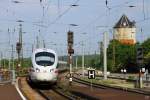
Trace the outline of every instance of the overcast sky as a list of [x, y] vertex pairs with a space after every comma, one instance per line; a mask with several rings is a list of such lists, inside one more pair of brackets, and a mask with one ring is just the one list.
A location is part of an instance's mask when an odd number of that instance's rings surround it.
[[[98, 42], [102, 40], [103, 32], [107, 31], [109, 34], [109, 39], [113, 38], [112, 37], [112, 28], [115, 24], [120, 18], [123, 14], [127, 15], [131, 21], [135, 20], [137, 29], [137, 41], [142, 41], [150, 37], [149, 29], [150, 23], [149, 17], [150, 15], [150, 0], [109, 0], [106, 7], [106, 0], [43, 0], [40, 3], [40, 0], [0, 0], [0, 44], [1, 44], [0, 51], [5, 51], [5, 56], [11, 55], [7, 52], [11, 49], [10, 45], [13, 44], [15, 49], [15, 45], [18, 39], [19, 27], [20, 22], [15, 22], [18, 20], [23, 20], [22, 24], [23, 32], [26, 32], [23, 34], [24, 50], [24, 56], [31, 56], [31, 50], [32, 44], [36, 44], [36, 36], [39, 36], [40, 41], [42, 46], [43, 39], [46, 43], [46, 47], [57, 50], [59, 55], [66, 54], [67, 46], [66, 47], [67, 41], [67, 32], [70, 28], [74, 33], [74, 43], [75, 54], [81, 54], [82, 50], [81, 45], [81, 41], [83, 41], [86, 54], [87, 53], [94, 53], [95, 51], [99, 52]], [[79, 26], [72, 26], [69, 24], [75, 24]], [[143, 35], [140, 33], [142, 28]], [[70, 6], [75, 4], [79, 6]], [[17, 4], [16, 1], [20, 1]], [[8, 31], [9, 28], [9, 33]], [[40, 29], [40, 34], [39, 32]]]

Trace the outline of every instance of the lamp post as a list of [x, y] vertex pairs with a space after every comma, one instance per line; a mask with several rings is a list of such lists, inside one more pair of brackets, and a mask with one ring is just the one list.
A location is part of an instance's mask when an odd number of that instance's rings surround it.
[[125, 74], [124, 75], [124, 79], [126, 79], [126, 74], [127, 70], [124, 68], [125, 69], [121, 69], [121, 73]]
[[78, 55], [76, 53], [76, 69], [77, 71], [78, 63]]
[[145, 69], [146, 68], [142, 67], [140, 69], [139, 82], [139, 88], [142, 88], [143, 86], [143, 85], [142, 73], [145, 73]]
[[82, 74], [84, 78], [84, 47], [83, 40], [81, 46], [82, 44]]

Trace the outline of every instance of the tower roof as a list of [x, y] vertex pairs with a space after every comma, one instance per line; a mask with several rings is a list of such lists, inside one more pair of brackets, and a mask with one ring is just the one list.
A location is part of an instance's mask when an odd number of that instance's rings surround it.
[[125, 14], [123, 14], [119, 21], [118, 21], [114, 27], [115, 28], [130, 28], [135, 27], [135, 21], [131, 22]]

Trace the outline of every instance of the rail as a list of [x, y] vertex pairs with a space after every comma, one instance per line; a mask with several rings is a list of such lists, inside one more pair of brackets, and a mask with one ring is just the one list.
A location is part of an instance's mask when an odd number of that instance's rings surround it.
[[[92, 83], [92, 84], [93, 87], [98, 88], [105, 88], [103, 89], [109, 88], [121, 90], [125, 91], [132, 92], [140, 94], [149, 95], [150, 97], [150, 92], [149, 91], [145, 91], [137, 89], [125, 88], [117, 86], [113, 86], [104, 84], [100, 84]], [[73, 77], [73, 81], [83, 84], [88, 85], [90, 85], [91, 83], [89, 82], [76, 77]]]

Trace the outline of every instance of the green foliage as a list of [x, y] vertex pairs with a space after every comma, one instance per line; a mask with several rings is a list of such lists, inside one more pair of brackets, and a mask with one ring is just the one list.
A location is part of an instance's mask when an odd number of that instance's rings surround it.
[[23, 61], [23, 65], [22, 63], [23, 67], [27, 68], [25, 67], [31, 67], [32, 65], [31, 58], [24, 58]]
[[[144, 64], [146, 68], [150, 68], [150, 38], [148, 39], [142, 43], [143, 44], [138, 43], [134, 45], [125, 45], [120, 43], [119, 41], [115, 40], [110, 41], [110, 43], [107, 50], [108, 62], [108, 70], [116, 72], [116, 71], [120, 71], [121, 68], [126, 68], [127, 70], [132, 72], [136, 70], [137, 71], [138, 71], [138, 67], [136, 63], [136, 50], [137, 46], [141, 46], [140, 45], [143, 47], [144, 59]], [[115, 63], [113, 62], [115, 61]], [[115, 57], [115, 60], [114, 59]]]
[[[22, 64], [23, 69], [24, 68], [32, 66], [31, 59], [29, 58], [25, 58], [21, 61], [23, 61]], [[4, 68], [9, 68], [9, 60], [7, 59], [2, 59], [1, 61], [0, 59], [1, 66]], [[18, 61], [17, 59], [14, 59], [14, 68], [16, 68]], [[11, 59], [10, 61], [10, 66], [12, 70], [13, 63]]]
[[144, 56], [146, 56], [150, 51], [150, 38], [148, 39], [142, 43], [143, 50], [144, 52]]
[[130, 80], [134, 80], [134, 76], [130, 76], [128, 77]]
[[142, 43], [143, 50], [144, 56], [144, 65], [146, 68], [150, 70], [150, 38], [147, 39], [147, 40]]
[[[86, 55], [84, 56], [85, 62], [85, 67], [88, 67], [86, 68], [90, 67], [98, 69], [102, 68], [102, 66], [100, 64], [100, 55], [96, 54], [92, 54], [94, 55]], [[78, 57], [78, 66], [80, 66], [81, 68], [82, 64], [82, 57], [80, 54]], [[75, 64], [75, 57], [74, 59], [74, 66]]]
[[132, 66], [136, 66], [136, 45], [128, 45], [122, 44], [118, 41], [116, 40], [112, 40], [112, 42], [111, 40], [107, 50], [107, 54], [108, 58], [107, 57], [108, 61], [108, 68], [109, 70], [114, 72], [119, 71], [120, 71], [121, 68], [127, 68], [127, 70], [129, 66], [132, 67]]

